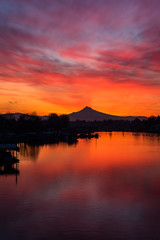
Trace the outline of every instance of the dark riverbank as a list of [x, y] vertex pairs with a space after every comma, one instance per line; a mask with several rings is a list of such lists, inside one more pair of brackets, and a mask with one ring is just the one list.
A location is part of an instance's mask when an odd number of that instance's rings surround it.
[[110, 132], [114, 131], [133, 132], [159, 133], [160, 133], [160, 117], [151, 117], [146, 120], [142, 120], [136, 119], [132, 121], [120, 120], [115, 120], [93, 121], [80, 121], [70, 122], [67, 115], [63, 115], [59, 116], [56, 114], [52, 114], [47, 118], [43, 119], [38, 116], [34, 115], [22, 115], [19, 119], [9, 118], [7, 119], [0, 115], [0, 143], [18, 143], [22, 142], [32, 144], [38, 144], [57, 143], [61, 141], [66, 142], [70, 144], [77, 142], [78, 138], [88, 138], [97, 137], [99, 136], [92, 133], [99, 132], [103, 131]]
[[126, 132], [135, 132], [154, 133], [160, 133], [160, 116], [156, 117], [151, 117], [146, 120], [142, 120], [136, 119], [132, 121], [120, 120], [114, 120], [94, 121], [88, 121], [90, 122], [83, 121], [79, 121], [71, 122], [70, 125], [72, 129], [76, 129], [79, 131], [87, 131], [99, 132], [101, 131], [106, 132], [110, 132], [115, 131], [115, 132], [119, 131]]

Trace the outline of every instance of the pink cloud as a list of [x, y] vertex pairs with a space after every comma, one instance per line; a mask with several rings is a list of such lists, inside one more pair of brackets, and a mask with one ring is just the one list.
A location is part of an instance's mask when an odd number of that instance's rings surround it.
[[[5, 83], [14, 82], [19, 84], [24, 83], [37, 88], [45, 86], [46, 95], [50, 86], [55, 87], [64, 85], [64, 88], [71, 88], [72, 95], [77, 94], [78, 86], [76, 90], [69, 87], [72, 85], [79, 85], [87, 89], [93, 86], [104, 87], [106, 81], [114, 84], [133, 85], [137, 85], [138, 87], [159, 88], [160, 84], [159, 78], [160, 70], [160, 47], [159, 45], [160, 33], [159, 13], [160, 5], [159, 1], [140, 1], [136, 0], [126, 1], [107, 0], [94, 1], [96, 0], [76, 1], [61, 1], [23, 0], [2, 0], [0, 15], [0, 80]], [[66, 92], [66, 98], [71, 95]], [[56, 103], [60, 100], [53, 99]], [[89, 101], [86, 95], [86, 101]]]

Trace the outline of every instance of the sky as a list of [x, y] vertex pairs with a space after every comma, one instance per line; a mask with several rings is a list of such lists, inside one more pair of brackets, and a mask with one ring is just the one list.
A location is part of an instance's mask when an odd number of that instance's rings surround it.
[[35, 111], [40, 115], [45, 115], [53, 112], [58, 114], [67, 113], [80, 110], [87, 105], [95, 109], [106, 113], [124, 116], [129, 115], [143, 115], [148, 116], [160, 114], [160, 0], [154, 0], [75, 0], [0, 0], [0, 113], [13, 112], [31, 113]]

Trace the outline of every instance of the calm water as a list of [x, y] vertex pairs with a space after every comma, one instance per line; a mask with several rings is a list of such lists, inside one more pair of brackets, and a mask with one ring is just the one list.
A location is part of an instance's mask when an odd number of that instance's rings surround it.
[[0, 240], [21, 239], [25, 240], [38, 239], [71, 239], [75, 240], [84, 239], [88, 239], [127, 240], [160, 239], [160, 137], [154, 134], [116, 133], [100, 133], [101, 138], [88, 140], [82, 139], [75, 145], [70, 146], [66, 144], [35, 146], [25, 146], [21, 144], [20, 152], [17, 157], [21, 160], [17, 167], [17, 180], [15, 175], [0, 176]]

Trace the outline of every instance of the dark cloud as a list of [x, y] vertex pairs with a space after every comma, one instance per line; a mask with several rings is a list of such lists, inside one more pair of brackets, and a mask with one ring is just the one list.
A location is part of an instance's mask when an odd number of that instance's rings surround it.
[[17, 104], [19, 102], [15, 101], [10, 101], [7, 103], [12, 104]]

